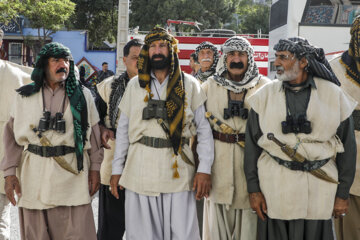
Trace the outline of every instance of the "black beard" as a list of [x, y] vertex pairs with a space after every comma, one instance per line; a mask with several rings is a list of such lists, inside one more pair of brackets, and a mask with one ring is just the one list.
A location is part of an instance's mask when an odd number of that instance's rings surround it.
[[243, 69], [244, 68], [244, 64], [242, 62], [234, 63], [236, 62], [231, 62], [230, 64], [230, 68], [233, 69], [237, 68], [238, 69]]
[[[156, 54], [155, 56], [154, 54], [150, 60], [150, 62], [152, 69], [159, 70], [165, 69], [166, 68], [170, 66], [170, 56], [166, 58], [164, 55], [160, 54]], [[156, 58], [161, 58], [161, 60], [153, 60]]]

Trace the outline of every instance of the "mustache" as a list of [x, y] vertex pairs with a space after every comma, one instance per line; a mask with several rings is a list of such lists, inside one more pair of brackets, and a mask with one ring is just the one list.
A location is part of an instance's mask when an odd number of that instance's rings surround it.
[[201, 62], [211, 62], [213, 60], [209, 58], [204, 58], [206, 59], [202, 59]]
[[284, 71], [284, 68], [281, 66], [276, 66], [276, 72], [277, 70]]
[[244, 67], [244, 66], [243, 62], [239, 62], [235, 63], [236, 62], [231, 62], [230, 65], [231, 70], [232, 69], [236, 68], [239, 69], [243, 69]]
[[56, 73], [61, 73], [62, 72], [67, 73], [66, 69], [65, 68], [61, 68], [57, 70]]
[[[151, 60], [154, 61], [163, 61], [166, 57], [164, 55], [160, 54], [156, 54], [152, 56]], [[161, 60], [155, 60], [155, 58], [161, 58]]]

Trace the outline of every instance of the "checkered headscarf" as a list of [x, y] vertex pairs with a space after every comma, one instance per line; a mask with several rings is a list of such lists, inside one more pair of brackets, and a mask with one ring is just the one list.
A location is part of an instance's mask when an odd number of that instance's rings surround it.
[[340, 86], [340, 82], [339, 81], [333, 72], [325, 56], [324, 50], [322, 48], [318, 48], [310, 44], [306, 39], [299, 37], [294, 37], [287, 39], [282, 39], [274, 46], [274, 50], [279, 51], [288, 51], [295, 54], [295, 55], [299, 60], [303, 57], [307, 58], [308, 64], [307, 71], [315, 76], [319, 77], [334, 83]]
[[213, 43], [206, 41], [204, 41], [198, 45], [195, 51], [196, 58], [197, 58], [199, 62], [199, 58], [198, 58], [200, 50], [205, 49], [209, 49], [213, 51], [214, 53], [213, 59], [213, 63], [209, 69], [208, 71], [202, 72], [200, 68], [194, 77], [198, 79], [202, 82], [206, 81], [208, 77], [212, 76], [215, 72], [216, 70], [216, 66], [218, 62], [220, 55], [219, 51]]
[[88, 117], [86, 100], [78, 80], [76, 79], [74, 69], [74, 62], [71, 55], [70, 49], [60, 43], [52, 42], [52, 43], [45, 44], [36, 58], [35, 67], [31, 75], [31, 79], [33, 83], [24, 86], [18, 89], [19, 94], [26, 97], [30, 96], [40, 91], [44, 84], [46, 68], [48, 64], [48, 60], [50, 57], [59, 58], [70, 58], [70, 65], [69, 74], [65, 82], [65, 87], [66, 93], [69, 98], [70, 106], [73, 117], [74, 133], [75, 151], [77, 159], [77, 166], [79, 173], [83, 168], [83, 151], [86, 140], [86, 134], [88, 127]]
[[[254, 59], [254, 52], [253, 48], [248, 40], [242, 37], [235, 36], [228, 39], [223, 45], [221, 49], [223, 54], [220, 59], [217, 65], [216, 72], [214, 76], [214, 80], [219, 84], [223, 86], [229, 90], [237, 93], [241, 92], [246, 89], [250, 88], [256, 85], [258, 81], [251, 81], [259, 75], [259, 71]], [[241, 82], [236, 82], [226, 78], [227, 69], [226, 62], [228, 53], [233, 51], [246, 52], [248, 56], [248, 66], [243, 78]]]

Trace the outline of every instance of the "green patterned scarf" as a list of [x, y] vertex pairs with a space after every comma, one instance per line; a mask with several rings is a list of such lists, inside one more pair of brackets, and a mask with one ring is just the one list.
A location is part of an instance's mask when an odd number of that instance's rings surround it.
[[86, 140], [86, 133], [89, 126], [88, 121], [87, 107], [86, 100], [79, 82], [75, 77], [74, 68], [74, 62], [71, 55], [70, 49], [61, 44], [56, 42], [52, 42], [45, 45], [41, 50], [36, 59], [35, 67], [31, 75], [32, 83], [24, 86], [18, 89], [19, 94], [25, 97], [31, 96], [31, 95], [40, 91], [44, 83], [45, 75], [45, 70], [49, 57], [60, 58], [70, 58], [70, 69], [69, 74], [66, 80], [65, 89], [69, 99], [71, 111], [73, 116], [75, 151], [77, 159], [77, 168], [79, 172], [83, 169], [83, 153]]

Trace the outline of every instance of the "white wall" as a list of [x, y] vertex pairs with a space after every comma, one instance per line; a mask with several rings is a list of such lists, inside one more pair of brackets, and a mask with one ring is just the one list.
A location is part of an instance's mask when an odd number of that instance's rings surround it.
[[325, 27], [313, 26], [300, 26], [299, 31], [299, 35], [307, 39], [313, 45], [320, 47], [324, 49], [325, 53], [330, 53], [334, 52], [347, 50], [349, 46], [350, 38], [350, 27], [335, 27], [333, 26], [329, 27], [323, 26]]

